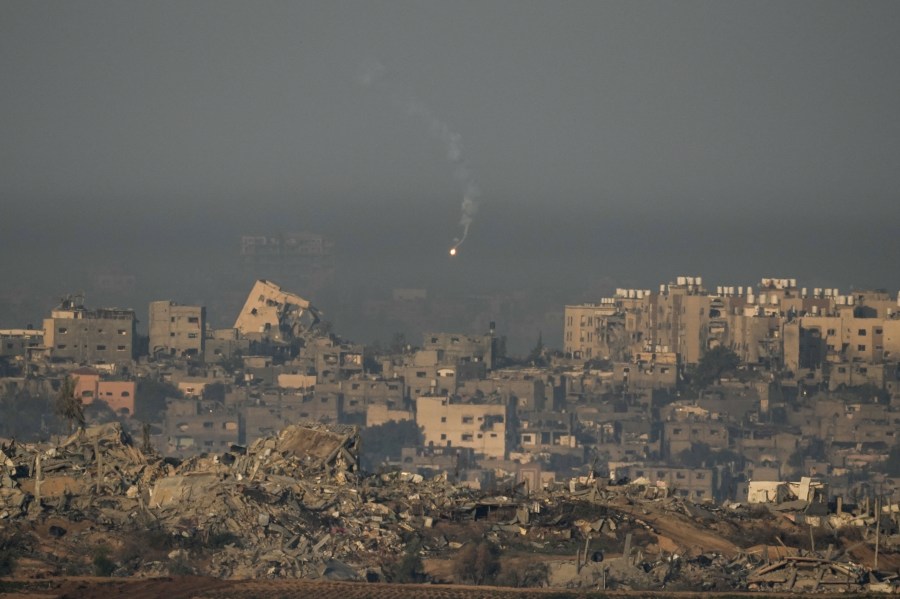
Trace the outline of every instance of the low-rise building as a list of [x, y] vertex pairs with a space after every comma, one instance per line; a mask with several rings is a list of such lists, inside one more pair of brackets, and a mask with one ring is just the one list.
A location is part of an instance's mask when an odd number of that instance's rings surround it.
[[75, 385], [75, 397], [79, 398], [83, 405], [90, 405], [97, 401], [104, 401], [117, 415], [131, 416], [135, 413], [136, 389], [136, 383], [132, 381], [102, 380], [99, 371], [88, 368], [80, 368], [71, 372]]
[[426, 446], [472, 448], [476, 453], [492, 458], [504, 459], [508, 451], [507, 440], [508, 408], [505, 404], [487, 403], [459, 403], [446, 396], [430, 397], [423, 396], [416, 399], [416, 423], [422, 429]]

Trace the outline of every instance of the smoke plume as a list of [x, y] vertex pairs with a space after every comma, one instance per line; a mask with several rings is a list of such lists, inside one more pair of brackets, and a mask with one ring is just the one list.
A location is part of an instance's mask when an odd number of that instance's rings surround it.
[[429, 134], [439, 140], [445, 146], [447, 158], [453, 166], [453, 174], [456, 181], [460, 184], [463, 194], [460, 223], [463, 230], [461, 237], [454, 239], [450, 255], [455, 255], [455, 251], [467, 238], [469, 228], [478, 210], [478, 201], [480, 191], [465, 160], [461, 136], [455, 132], [444, 122], [438, 118], [413, 94], [403, 90], [400, 86], [387, 81], [387, 74], [385, 66], [377, 61], [367, 61], [360, 72], [359, 81], [364, 87], [378, 86], [386, 91], [392, 103], [411, 116], [421, 120], [426, 124]]

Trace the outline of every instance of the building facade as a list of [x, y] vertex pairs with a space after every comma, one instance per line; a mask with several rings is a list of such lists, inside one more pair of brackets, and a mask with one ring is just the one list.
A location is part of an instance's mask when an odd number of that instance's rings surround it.
[[134, 357], [134, 342], [136, 335], [136, 320], [134, 311], [129, 309], [86, 309], [78, 298], [66, 297], [57, 308], [51, 311], [51, 317], [44, 320], [44, 341], [50, 351], [51, 359], [84, 363], [103, 363], [118, 364], [131, 362]]
[[180, 305], [172, 301], [156, 301], [150, 303], [149, 312], [149, 350], [151, 355], [163, 354], [182, 357], [199, 356], [204, 355], [205, 345], [206, 311], [203, 306], [188, 306]]

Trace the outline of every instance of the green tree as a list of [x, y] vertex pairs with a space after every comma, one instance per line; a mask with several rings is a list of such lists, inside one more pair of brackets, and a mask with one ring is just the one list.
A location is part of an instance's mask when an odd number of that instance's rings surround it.
[[42, 438], [42, 434], [56, 429], [57, 420], [54, 416], [55, 406], [55, 399], [43, 394], [32, 394], [28, 389], [20, 389], [14, 390], [8, 389], [0, 395], [0, 437], [11, 438], [16, 438], [23, 441], [36, 441]]
[[68, 376], [62, 382], [56, 399], [55, 410], [57, 414], [69, 423], [69, 433], [73, 432], [76, 427], [76, 423], [79, 428], [84, 427], [85, 423], [84, 408], [81, 399], [75, 396], [76, 384], [72, 377]]
[[160, 421], [166, 408], [166, 399], [171, 398], [180, 398], [184, 397], [179, 389], [170, 383], [148, 379], [139, 379], [137, 383], [135, 409], [135, 418], [144, 421]]
[[110, 552], [109, 548], [105, 546], [100, 546], [95, 550], [92, 562], [93, 566], [94, 576], [109, 577], [117, 569], [117, 564], [109, 556]]
[[700, 391], [717, 381], [724, 373], [734, 371], [740, 366], [741, 362], [739, 357], [735, 352], [728, 348], [723, 346], [717, 346], [704, 354], [694, 370], [692, 377], [692, 385], [696, 391]]
[[389, 421], [381, 425], [364, 428], [359, 432], [362, 444], [362, 466], [364, 470], [374, 471], [385, 458], [396, 460], [400, 459], [402, 448], [419, 446], [423, 441], [423, 436], [420, 428], [411, 420], [403, 421]]

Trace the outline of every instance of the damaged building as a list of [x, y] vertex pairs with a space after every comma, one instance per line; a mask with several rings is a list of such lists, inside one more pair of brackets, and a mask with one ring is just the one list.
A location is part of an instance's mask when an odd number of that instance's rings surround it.
[[51, 317], [44, 320], [44, 343], [50, 350], [52, 359], [80, 363], [104, 363], [113, 364], [130, 363], [135, 355], [134, 341], [136, 336], [136, 322], [135, 312], [130, 309], [105, 308], [90, 310], [83, 305], [83, 297], [70, 295], [62, 299], [60, 305], [51, 311]]
[[276, 284], [265, 280], [257, 280], [250, 292], [246, 301], [235, 322], [234, 327], [242, 336], [253, 341], [287, 344], [309, 332], [320, 320], [320, 314], [309, 301], [295, 294], [284, 291]]

